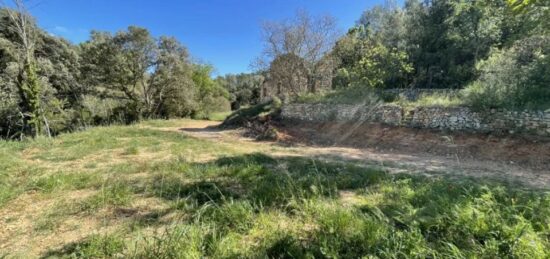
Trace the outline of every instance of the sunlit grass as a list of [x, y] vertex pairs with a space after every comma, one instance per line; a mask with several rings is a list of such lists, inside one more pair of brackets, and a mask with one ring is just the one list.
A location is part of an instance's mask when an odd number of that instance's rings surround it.
[[396, 100], [395, 102], [403, 106], [408, 107], [457, 107], [466, 105], [465, 100], [459, 96], [452, 96], [441, 94], [431, 94], [427, 95], [420, 96], [419, 100], [412, 101], [401, 99]]
[[229, 111], [226, 111], [228, 112], [218, 112], [209, 114], [208, 119], [208, 120], [215, 121], [223, 121], [233, 112]]
[[[389, 258], [503, 258], [548, 258], [550, 249], [550, 194], [539, 190], [527, 190], [497, 182], [463, 179], [430, 178], [408, 175], [390, 175], [378, 169], [358, 166], [344, 162], [326, 162], [304, 157], [276, 157], [261, 153], [248, 153], [215, 141], [196, 139], [177, 131], [166, 131], [164, 127], [180, 127], [182, 121], [149, 121], [139, 125], [92, 128], [88, 131], [62, 135], [58, 138], [19, 142], [0, 142], [1, 163], [0, 208], [7, 212], [31, 208], [36, 204], [48, 204], [24, 216], [33, 218], [28, 230], [21, 226], [21, 234], [32, 230], [39, 236], [51, 236], [54, 240], [61, 230], [81, 232], [85, 224], [96, 224], [102, 232], [87, 231], [82, 238], [58, 247], [45, 247], [46, 251], [38, 256], [97, 258], [123, 257], [132, 258], [354, 258], [368, 257]], [[18, 218], [0, 219], [2, 224], [16, 224]], [[201, 155], [211, 156], [209, 160], [195, 159]], [[17, 199], [27, 199], [25, 203]]]

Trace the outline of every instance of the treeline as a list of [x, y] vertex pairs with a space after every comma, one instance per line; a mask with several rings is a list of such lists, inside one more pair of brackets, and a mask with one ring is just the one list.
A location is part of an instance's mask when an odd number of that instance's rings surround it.
[[0, 135], [4, 138], [20, 138], [25, 136], [52, 135], [88, 126], [115, 123], [129, 123], [145, 118], [195, 117], [202, 118], [213, 112], [229, 110], [229, 93], [216, 81], [211, 78], [213, 67], [192, 62], [186, 47], [172, 37], [153, 37], [147, 29], [131, 26], [114, 34], [107, 32], [93, 31], [88, 41], [75, 45], [59, 37], [53, 36], [39, 28], [20, 1], [15, 1], [16, 9], [0, 8]]
[[392, 2], [366, 10], [354, 27], [343, 33], [337, 28], [335, 19], [329, 16], [314, 17], [302, 10], [289, 20], [262, 23], [262, 38], [264, 49], [253, 65], [258, 71], [250, 74], [228, 75], [212, 79], [213, 67], [192, 61], [186, 47], [172, 37], [153, 37], [147, 29], [132, 26], [116, 33], [93, 31], [89, 40], [77, 45], [51, 35], [39, 28], [19, 0], [14, 0], [16, 9], [0, 8], [0, 137], [5, 138], [20, 138], [25, 136], [52, 135], [93, 125], [104, 125], [112, 123], [130, 123], [141, 119], [181, 117], [205, 118], [212, 113], [256, 104], [266, 98], [275, 96], [286, 102], [307, 95], [322, 96], [327, 93], [339, 92], [358, 98], [374, 89], [395, 88], [461, 88], [461, 103], [481, 108], [550, 109], [550, 2], [545, 0], [405, 0], [403, 7]]
[[482, 108], [496, 107], [544, 109], [550, 108], [550, 48], [548, 32], [550, 28], [550, 2], [543, 0], [406, 0], [403, 7], [389, 1], [384, 6], [377, 6], [364, 12], [355, 26], [342, 36], [338, 36], [334, 19], [328, 16], [312, 17], [300, 11], [295, 19], [278, 22], [266, 23], [263, 28], [265, 49], [257, 63], [265, 75], [264, 93], [290, 99], [306, 94], [318, 94], [332, 90], [351, 91], [358, 89], [405, 88], [446, 88], [463, 89], [461, 97], [464, 103]]

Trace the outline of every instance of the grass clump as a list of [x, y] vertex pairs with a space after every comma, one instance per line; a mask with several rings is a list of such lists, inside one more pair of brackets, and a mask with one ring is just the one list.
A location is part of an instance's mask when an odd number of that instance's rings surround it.
[[78, 190], [88, 188], [96, 187], [100, 184], [101, 180], [98, 175], [83, 173], [68, 173], [58, 172], [47, 176], [43, 176], [33, 179], [29, 185], [28, 189], [40, 191], [46, 193], [50, 193], [56, 191], [65, 190]]
[[80, 206], [82, 211], [93, 212], [101, 208], [108, 206], [122, 206], [130, 204], [133, 198], [133, 192], [130, 186], [123, 182], [115, 182], [114, 184], [104, 185], [96, 194], [82, 202]]
[[59, 251], [51, 252], [44, 257], [49, 258], [55, 258], [59, 257], [68, 258], [115, 258], [122, 257], [126, 245], [124, 240], [120, 237], [115, 235], [103, 235], [95, 234], [80, 242], [68, 244]]
[[459, 95], [453, 95], [433, 93], [434, 94], [424, 95], [420, 96], [417, 100], [413, 101], [406, 100], [402, 99], [398, 99], [394, 101], [396, 103], [404, 107], [412, 107], [410, 108], [419, 107], [457, 107], [466, 105], [464, 98]]

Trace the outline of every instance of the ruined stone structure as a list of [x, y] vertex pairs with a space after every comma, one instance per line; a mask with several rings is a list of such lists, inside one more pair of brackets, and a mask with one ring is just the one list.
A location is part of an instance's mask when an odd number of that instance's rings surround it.
[[419, 107], [409, 110], [393, 104], [384, 104], [375, 106], [330, 104], [286, 104], [282, 110], [282, 119], [315, 122], [329, 122], [334, 121], [383, 123], [387, 125], [455, 131], [465, 131], [483, 133], [522, 133], [546, 136], [550, 136], [550, 110], [544, 111], [522, 111], [494, 110], [479, 112], [466, 107]]

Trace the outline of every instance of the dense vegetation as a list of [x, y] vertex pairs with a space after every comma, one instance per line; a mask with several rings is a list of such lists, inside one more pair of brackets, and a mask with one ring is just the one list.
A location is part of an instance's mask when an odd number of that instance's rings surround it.
[[15, 10], [5, 8], [0, 10], [0, 96], [0, 135], [4, 138], [18, 138], [23, 136], [52, 135], [92, 125], [101, 125], [113, 123], [130, 123], [145, 118], [195, 117], [204, 118], [215, 112], [229, 111], [229, 94], [219, 83], [211, 78], [213, 69], [211, 66], [193, 63], [186, 48], [173, 37], [153, 37], [147, 29], [133, 26], [113, 34], [106, 32], [93, 31], [88, 41], [75, 45], [63, 39], [49, 34], [39, 28], [21, 4], [17, 1], [19, 9]]
[[550, 109], [549, 70], [549, 6], [548, 1], [506, 1], [483, 0], [479, 1], [435, 0], [427, 1], [407, 0], [402, 8], [390, 0], [383, 6], [377, 6], [364, 12], [355, 26], [340, 38], [333, 37], [334, 29], [329, 18], [308, 19], [304, 18], [282, 22], [264, 28], [266, 48], [264, 58], [265, 69], [268, 73], [266, 80], [267, 91], [284, 99], [304, 95], [318, 95], [335, 90], [340, 92], [338, 96], [370, 89], [399, 88], [445, 88], [464, 89], [460, 99], [453, 102], [480, 108]]
[[[87, 131], [62, 135], [57, 138], [40, 138], [18, 142], [0, 142], [0, 214], [5, 215], [1, 220], [10, 225], [9, 232], [0, 233], [0, 239], [9, 244], [9, 256], [29, 257], [34, 256], [78, 258], [102, 258], [123, 257], [146, 258], [355, 258], [367, 257], [390, 258], [548, 258], [550, 249], [550, 196], [543, 191], [522, 189], [519, 185], [508, 185], [493, 179], [475, 179], [447, 178], [441, 172], [432, 177], [389, 174], [378, 168], [366, 168], [359, 164], [322, 161], [293, 155], [292, 149], [274, 145], [258, 145], [226, 139], [196, 139], [177, 132], [180, 127], [192, 127], [193, 121], [172, 120], [168, 121], [149, 121], [130, 126], [97, 127]], [[288, 156], [267, 156], [268, 153], [287, 152]], [[82, 233], [82, 238], [74, 239], [74, 233]]]
[[52, 135], [93, 125], [134, 122], [144, 118], [190, 117], [207, 118], [216, 113], [256, 104], [268, 96], [276, 96], [285, 102], [312, 95], [321, 96], [337, 90], [336, 96], [354, 96], [356, 92], [371, 94], [373, 89], [414, 87], [419, 88], [447, 88], [464, 89], [459, 99], [450, 102], [479, 108], [550, 109], [549, 10], [548, 1], [526, 0], [483, 0], [479, 1], [445, 0], [407, 0], [402, 7], [388, 1], [385, 5], [366, 10], [355, 26], [341, 36], [334, 18], [327, 16], [313, 17], [306, 12], [298, 12], [293, 19], [275, 22], [266, 22], [262, 25], [264, 49], [253, 65], [259, 71], [251, 74], [227, 75], [212, 79], [213, 67], [192, 62], [187, 49], [173, 37], [153, 37], [147, 29], [133, 26], [116, 33], [93, 31], [86, 42], [75, 45], [61, 38], [53, 36], [38, 27], [20, 0], [14, 0], [16, 9], [4, 8], [0, 10], [0, 95], [0, 135], [4, 138], [19, 138], [25, 136]]
[[[550, 11], [546, 0], [406, 0], [403, 8], [390, 3], [367, 10], [344, 36], [338, 33], [334, 19], [328, 16], [314, 17], [299, 11], [294, 19], [262, 24], [265, 49], [254, 63], [259, 72], [212, 78], [213, 66], [193, 62], [185, 46], [173, 37], [153, 37], [147, 29], [133, 26], [116, 33], [93, 31], [87, 41], [75, 45], [40, 29], [19, 0], [14, 9], [0, 8], [0, 137], [22, 141], [0, 140], [0, 257], [85, 258], [550, 258], [550, 193], [490, 178], [471, 179], [436, 171], [431, 177], [412, 174], [392, 174], [381, 166], [324, 156], [307, 157], [306, 147], [252, 142], [209, 127], [188, 119], [155, 120], [181, 117], [226, 119], [224, 127], [267, 121], [278, 113], [282, 101], [300, 100], [377, 103], [381, 88], [461, 88], [459, 99], [447, 101], [484, 109], [502, 107], [517, 109], [550, 109]], [[93, 125], [89, 130], [66, 133]]]

